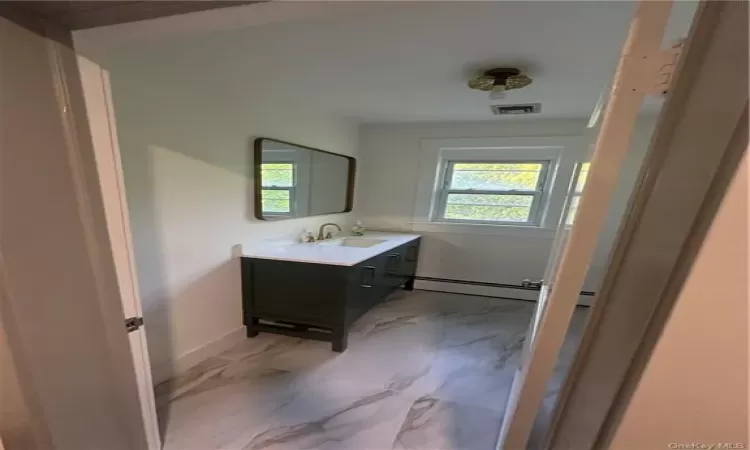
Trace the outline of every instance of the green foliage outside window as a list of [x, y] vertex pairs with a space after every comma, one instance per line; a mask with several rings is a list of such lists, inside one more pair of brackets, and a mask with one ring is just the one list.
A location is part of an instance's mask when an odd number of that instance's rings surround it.
[[294, 175], [293, 164], [289, 163], [264, 163], [261, 167], [261, 176], [262, 186], [267, 187], [275, 186], [284, 187], [291, 187], [294, 183]]
[[291, 163], [263, 163], [261, 167], [261, 183], [263, 187], [273, 187], [277, 189], [263, 189], [261, 192], [262, 208], [263, 212], [275, 214], [286, 214], [291, 212], [291, 194], [290, 190], [294, 185], [294, 165]]
[[[451, 220], [513, 222], [529, 222], [535, 197], [531, 195], [537, 191], [544, 165], [540, 163], [453, 163], [451, 175], [447, 188], [451, 192], [446, 197], [443, 218]], [[484, 192], [473, 194], [470, 190], [489, 191], [498, 191], [497, 194]], [[529, 192], [516, 194], [506, 191], [514, 191]], [[459, 194], [454, 191], [465, 191]]]
[[287, 190], [262, 190], [262, 206], [263, 212], [274, 213], [290, 213], [290, 192]]
[[448, 219], [463, 219], [487, 221], [527, 222], [529, 218], [533, 197], [528, 195], [505, 195], [483, 194], [448, 194], [446, 208], [444, 217]]
[[452, 179], [450, 185], [450, 189], [475, 189], [498, 190], [519, 190], [534, 191], [537, 187], [543, 164], [537, 163], [510, 164], [506, 163], [455, 163], [453, 167]]

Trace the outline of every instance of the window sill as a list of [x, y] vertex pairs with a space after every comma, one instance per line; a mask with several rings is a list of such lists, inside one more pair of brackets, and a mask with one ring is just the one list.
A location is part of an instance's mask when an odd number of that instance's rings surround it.
[[441, 222], [409, 222], [414, 231], [426, 232], [460, 234], [469, 234], [518, 237], [553, 238], [557, 229], [544, 228], [532, 226], [499, 225], [483, 224], [459, 223]]

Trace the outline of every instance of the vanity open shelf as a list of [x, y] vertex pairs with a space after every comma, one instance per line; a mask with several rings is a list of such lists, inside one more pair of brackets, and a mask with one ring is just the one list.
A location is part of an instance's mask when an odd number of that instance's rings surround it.
[[342, 352], [347, 348], [348, 330], [352, 323], [398, 288], [413, 290], [420, 245], [420, 236], [392, 233], [369, 233], [365, 238], [350, 237], [318, 243], [294, 244], [250, 253], [242, 257], [241, 267], [242, 277], [243, 321], [249, 337], [255, 337], [260, 331], [332, 342], [333, 351]]

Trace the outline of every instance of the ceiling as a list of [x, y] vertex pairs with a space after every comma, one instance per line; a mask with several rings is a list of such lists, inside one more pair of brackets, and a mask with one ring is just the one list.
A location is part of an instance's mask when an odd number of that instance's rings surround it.
[[[105, 28], [90, 30], [87, 39], [110, 36], [106, 46], [121, 48], [112, 55], [142, 53], [154, 64], [175, 64], [181, 72], [218, 82], [238, 100], [253, 101], [253, 92], [277, 92], [281, 100], [365, 122], [463, 121], [505, 120], [491, 115], [490, 104], [542, 103], [542, 112], [534, 117], [555, 118], [589, 118], [599, 96], [610, 82], [635, 6], [633, 2], [540, 1], [424, 2], [346, 2], [346, 6], [306, 15], [294, 14], [294, 8], [310, 8], [309, 2], [264, 3], [242, 7], [249, 11], [255, 7], [255, 25], [186, 37], [134, 42], [121, 46], [129, 25], [119, 25], [117, 39]], [[534, 79], [532, 86], [508, 93], [502, 101], [491, 101], [486, 93], [467, 89], [465, 80], [485, 69], [498, 66], [519, 67]], [[677, 1], [665, 43], [686, 35], [696, 3]], [[273, 20], [262, 21], [258, 16], [274, 12]], [[209, 12], [228, 15], [238, 7]]]
[[104, 1], [98, 0], [77, 1], [73, 0], [27, 1], [13, 1], [18, 7], [73, 30], [90, 28], [143, 20], [167, 16], [247, 4], [253, 2], [236, 0], [230, 1], [177, 1], [173, 0], [145, 1], [130, 0], [126, 1], [110, 0]]

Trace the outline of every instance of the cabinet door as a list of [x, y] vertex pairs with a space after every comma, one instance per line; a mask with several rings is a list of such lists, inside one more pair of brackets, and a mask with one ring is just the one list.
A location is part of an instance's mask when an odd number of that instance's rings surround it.
[[358, 266], [356, 276], [357, 284], [357, 297], [354, 302], [358, 308], [366, 308], [373, 303], [373, 298], [377, 289], [378, 281], [378, 272], [377, 261], [374, 259], [365, 262]]
[[403, 275], [408, 277], [416, 275], [416, 270], [418, 261], [420, 245], [421, 238], [413, 241], [406, 244], [404, 252], [404, 260], [402, 268], [403, 270]]
[[377, 303], [378, 298], [381, 294], [382, 282], [384, 268], [382, 263], [383, 259], [379, 256], [370, 259], [358, 264], [351, 269], [350, 284], [349, 294], [347, 300], [346, 322], [350, 323], [360, 316], [374, 304]]
[[250, 301], [245, 317], [246, 323], [251, 316], [296, 322], [322, 326], [331, 326], [333, 319], [337, 314], [341, 300], [347, 293], [344, 269], [340, 266], [262, 259], [251, 259], [250, 270], [245, 272], [249, 279]]
[[370, 307], [380, 302], [391, 290], [391, 279], [388, 273], [388, 267], [389, 259], [386, 253], [373, 258], [373, 264], [375, 268], [375, 276], [372, 290], [371, 291], [370, 302], [368, 306]]
[[404, 282], [406, 276], [405, 273], [405, 258], [407, 247], [405, 246], [401, 246], [387, 252], [383, 255], [384, 265], [384, 277], [383, 284], [389, 288], [398, 287]]

